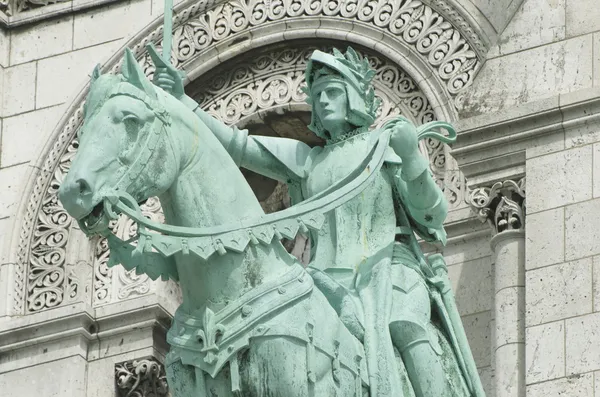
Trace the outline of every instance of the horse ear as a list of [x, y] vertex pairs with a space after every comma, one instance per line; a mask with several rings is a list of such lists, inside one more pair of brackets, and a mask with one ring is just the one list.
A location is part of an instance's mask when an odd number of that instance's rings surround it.
[[100, 64], [97, 64], [94, 69], [92, 73], [91, 80], [91, 84], [101, 76]]
[[152, 83], [148, 80], [140, 66], [136, 60], [132, 52], [129, 48], [125, 48], [125, 56], [121, 71], [127, 82], [135, 86], [145, 92], [146, 94], [155, 99], [157, 98], [156, 92]]

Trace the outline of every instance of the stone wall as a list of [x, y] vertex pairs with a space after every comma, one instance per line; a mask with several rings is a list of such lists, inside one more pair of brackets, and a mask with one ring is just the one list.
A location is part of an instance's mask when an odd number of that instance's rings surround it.
[[497, 44], [490, 49], [486, 63], [479, 74], [471, 91], [466, 97], [461, 113], [462, 119], [483, 113], [492, 112], [564, 93], [572, 92], [596, 86], [600, 83], [597, 71], [600, 66], [599, 50], [600, 46], [599, 25], [600, 12], [596, 0], [525, 0], [499, 38]]
[[[527, 176], [525, 229], [526, 233], [524, 269], [525, 303], [522, 315], [525, 325], [525, 363], [520, 373], [526, 385], [523, 391], [528, 397], [565, 395], [575, 397], [600, 395], [595, 378], [600, 371], [600, 346], [598, 306], [598, 271], [600, 247], [596, 230], [600, 224], [600, 181], [597, 177], [600, 145], [598, 70], [600, 66], [598, 55], [600, 26], [597, 2], [589, 0], [525, 1], [488, 55], [488, 59], [467, 95], [461, 111], [459, 141], [452, 152], [472, 187], [490, 186], [495, 182]], [[501, 375], [508, 368], [496, 369], [496, 385]], [[496, 324], [495, 333], [501, 328]]]
[[94, 66], [115, 53], [127, 39], [160, 14], [162, 9], [159, 1], [140, 0], [119, 3], [85, 12], [52, 19], [8, 30], [0, 28], [0, 63], [4, 84], [1, 91], [0, 110], [2, 143], [0, 155], [0, 179], [4, 188], [0, 200], [0, 222], [5, 223], [15, 212], [27, 170], [59, 120], [63, 116], [66, 106], [87, 82]]
[[594, 377], [600, 375], [600, 342], [598, 331], [600, 321], [598, 299], [600, 293], [598, 279], [600, 260], [600, 248], [598, 230], [600, 223], [600, 153], [599, 124], [595, 122], [592, 126], [565, 131], [564, 146], [556, 145], [552, 153], [528, 156], [526, 169], [529, 186], [528, 194], [526, 279], [527, 291], [526, 315], [527, 333], [527, 373], [528, 395], [535, 396], [547, 395], [562, 390], [572, 397], [600, 395], [600, 391], [594, 391]]

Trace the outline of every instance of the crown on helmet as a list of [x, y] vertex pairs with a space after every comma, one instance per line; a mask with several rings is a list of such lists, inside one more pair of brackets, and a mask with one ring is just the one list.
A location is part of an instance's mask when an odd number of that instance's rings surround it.
[[[346, 54], [342, 54], [338, 49], [333, 48], [333, 54], [329, 54], [316, 50], [311, 55], [306, 69], [305, 78], [307, 85], [304, 91], [307, 95], [306, 103], [313, 104], [312, 89], [315, 83], [321, 84], [330, 81], [342, 82], [346, 88], [346, 92], [348, 99], [348, 109], [347, 122], [359, 128], [363, 127], [367, 128], [373, 124], [380, 101], [375, 96], [374, 89], [371, 84], [375, 72], [370, 66], [366, 58], [361, 59], [353, 48], [348, 47]], [[313, 112], [309, 128], [320, 137], [328, 139], [317, 115]]]

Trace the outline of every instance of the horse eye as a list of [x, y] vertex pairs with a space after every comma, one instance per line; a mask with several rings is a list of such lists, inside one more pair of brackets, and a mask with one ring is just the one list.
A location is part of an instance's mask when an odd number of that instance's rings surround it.
[[141, 126], [141, 121], [136, 117], [132, 115], [128, 115], [123, 119], [123, 123], [128, 134], [137, 134], [137, 133]]

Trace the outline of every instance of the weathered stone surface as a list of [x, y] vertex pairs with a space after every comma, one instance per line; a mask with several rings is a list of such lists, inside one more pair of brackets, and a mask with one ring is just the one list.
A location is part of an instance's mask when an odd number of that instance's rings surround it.
[[525, 388], [524, 377], [520, 376], [519, 372], [523, 366], [518, 364], [524, 359], [525, 353], [525, 345], [522, 343], [514, 343], [499, 347], [496, 351], [496, 365], [494, 373], [495, 375], [495, 393], [496, 397], [506, 397], [523, 396], [522, 392]]
[[592, 146], [581, 147], [534, 158], [527, 161], [526, 167], [528, 188], [527, 207], [528, 214], [545, 210], [590, 199], [592, 195]]
[[456, 299], [456, 304], [462, 316], [485, 311], [491, 309], [493, 290], [490, 259], [489, 257], [469, 261], [459, 265], [450, 266], [448, 270], [450, 279]]
[[596, 198], [600, 197], [600, 144], [594, 144], [593, 147], [593, 197]]
[[[65, 106], [59, 105], [22, 114], [7, 118], [3, 120], [3, 134], [2, 145], [0, 149], [0, 160], [3, 167], [10, 166], [33, 160], [38, 150], [39, 146], [44, 144], [46, 134], [52, 129], [63, 114]], [[28, 142], [25, 146], [22, 142]]]
[[0, 196], [0, 218], [8, 217], [13, 215], [20, 200], [19, 194], [20, 194], [24, 184], [25, 177], [29, 168], [27, 164], [22, 164], [14, 166], [0, 169], [0, 186], [2, 186], [2, 193]]
[[464, 263], [469, 261], [486, 257], [490, 258], [491, 252], [489, 236], [484, 236], [484, 237], [469, 239], [450, 244], [443, 248], [443, 254], [447, 264], [450, 266], [456, 264]]
[[586, 258], [577, 261], [555, 265], [549, 267], [528, 271], [526, 275], [526, 325], [530, 326], [550, 322], [592, 312], [592, 277], [591, 273], [592, 259]]
[[36, 103], [37, 107], [45, 107], [63, 103], [71, 97], [77, 94], [76, 89], [82, 86], [89, 81], [89, 75], [95, 66], [113, 54], [121, 45], [120, 40], [111, 42], [53, 57], [42, 60], [38, 62], [38, 81], [36, 93]]
[[494, 383], [493, 370], [491, 366], [486, 366], [488, 367], [478, 368], [479, 375], [485, 392], [487, 397], [494, 397]]
[[579, 374], [600, 369], [600, 313], [594, 313], [589, 315], [568, 319], [565, 322], [566, 370], [567, 375]]
[[[12, 283], [9, 283], [9, 276], [14, 273], [14, 265], [5, 263], [4, 258], [0, 264], [0, 292], [4, 297], [8, 298], [0, 304], [0, 319], [8, 314], [9, 306], [8, 301], [12, 296]], [[0, 221], [0, 227], [5, 221], [9, 218], [5, 218]], [[6, 239], [6, 235], [0, 236], [0, 240]]]
[[593, 293], [594, 303], [593, 312], [600, 312], [600, 256], [593, 257]]
[[465, 329], [473, 356], [478, 367], [483, 367], [491, 365], [490, 358], [491, 340], [490, 325], [491, 311], [487, 311], [462, 317], [463, 325]]
[[585, 36], [579, 37], [535, 48], [528, 51], [527, 56], [516, 53], [493, 59], [488, 60], [477, 77], [471, 89], [467, 94], [461, 110], [462, 117], [468, 117], [482, 113], [491, 112], [567, 92], [576, 91], [592, 86], [593, 69], [592, 64], [592, 34]]
[[0, 28], [0, 67], [8, 67], [9, 62], [10, 42], [10, 35], [9, 31], [1, 27]]
[[0, 390], [9, 391], [11, 396], [33, 396], [56, 397], [80, 397], [85, 396], [86, 388], [85, 381], [87, 364], [85, 358], [78, 356], [74, 356], [68, 358], [2, 374], [0, 377]]
[[598, 21], [600, 18], [600, 9], [596, 0], [566, 0], [566, 33], [567, 37], [579, 36], [591, 32], [598, 31]]
[[600, 198], [565, 207], [565, 260], [570, 260], [587, 256], [600, 254], [600, 230], [597, 225], [600, 225]]
[[565, 360], [564, 325], [563, 321], [556, 322], [527, 328], [526, 333], [526, 380], [528, 384], [559, 378], [565, 376], [565, 368], [564, 364]]
[[60, 18], [45, 21], [36, 26], [36, 29], [29, 29], [26, 27], [11, 29], [11, 34], [10, 61], [11, 65], [18, 64], [70, 51], [72, 49], [73, 27], [73, 16], [68, 16]]
[[[144, 0], [131, 0], [123, 2], [117, 2], [109, 6], [104, 8], [102, 14], [93, 9], [74, 16], [73, 39], [73, 49], [76, 50], [102, 43], [108, 42], [127, 37], [135, 33], [150, 21], [151, 2]], [[89, 60], [99, 62], [103, 58], [94, 58]], [[110, 29], [106, 28], [110, 25]]]
[[525, 324], [522, 320], [525, 315], [525, 300], [524, 287], [510, 287], [500, 290], [495, 297], [495, 321], [496, 327], [495, 331], [497, 348], [510, 343], [524, 343], [523, 337]]
[[32, 110], [35, 106], [36, 67], [36, 63], [33, 62], [4, 69], [3, 88], [0, 92], [2, 103], [0, 106], [1, 111], [0, 116], [6, 117], [12, 115]]
[[503, 55], [555, 42], [565, 38], [565, 4], [567, 0], [524, 0], [522, 5], [517, 11], [506, 28], [502, 33], [499, 39], [498, 46], [498, 54]]
[[518, 7], [522, 1], [502, 0], [469, 0], [474, 6], [478, 8], [483, 15], [487, 18], [497, 32], [502, 32]]
[[[593, 45], [594, 57], [593, 61], [594, 65], [594, 70], [599, 70], [600, 66], [600, 33], [594, 33], [593, 36]], [[595, 73], [594, 76], [594, 81], [593, 83], [595, 87], [600, 85], [600, 73]]]
[[0, 266], [7, 262], [6, 255], [6, 251], [9, 247], [8, 246], [9, 242], [8, 241], [10, 237], [9, 233], [10, 233], [9, 229], [11, 224], [11, 219], [7, 218], [0, 218]]
[[588, 397], [593, 396], [594, 389], [593, 382], [593, 373], [587, 373], [559, 379], [527, 386], [527, 397], [560, 397], [564, 396], [573, 397]]
[[494, 291], [497, 292], [509, 287], [524, 287], [525, 259], [525, 232], [518, 233], [511, 231], [506, 231], [498, 234], [492, 239], [491, 243], [495, 253], [494, 262]]
[[560, 131], [550, 134], [545, 134], [541, 136], [535, 138], [530, 141], [527, 146], [526, 153], [526, 158], [529, 159], [535, 157], [540, 156], [562, 150], [565, 148], [565, 135], [564, 131]]
[[[161, 16], [164, 12], [164, 1], [158, 0], [151, 0], [151, 14], [153, 18], [155, 18]], [[173, 3], [174, 6], [180, 3], [183, 0], [174, 0]]]
[[527, 214], [526, 223], [526, 269], [529, 270], [554, 264], [564, 262], [564, 208], [560, 207], [555, 209], [532, 214]]

